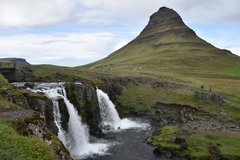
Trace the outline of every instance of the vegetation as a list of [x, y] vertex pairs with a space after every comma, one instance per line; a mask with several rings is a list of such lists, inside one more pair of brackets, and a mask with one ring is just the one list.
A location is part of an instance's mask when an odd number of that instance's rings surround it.
[[[222, 158], [230, 159], [232, 160], [236, 160], [240, 158], [240, 154], [239, 150], [240, 144], [240, 135], [237, 133], [218, 132], [202, 131], [198, 131], [188, 130], [184, 128], [177, 126], [164, 126], [157, 135], [152, 138], [152, 144], [159, 148], [163, 148], [164, 150], [168, 150], [175, 151], [175, 155], [176, 154], [180, 156], [190, 157], [193, 159], [200, 159], [202, 160], [207, 159], [216, 160]], [[188, 147], [183, 148], [183, 144]], [[177, 142], [176, 139], [180, 139]]]
[[14, 129], [13, 129], [11, 124], [7, 122], [2, 122], [1, 120], [0, 125], [0, 140], [1, 138], [0, 145], [0, 159], [3, 160], [13, 160], [11, 159], [20, 160], [30, 160], [34, 159], [39, 160], [51, 160], [55, 159], [55, 158], [49, 149], [49, 147], [43, 142], [36, 138], [25, 137], [23, 136], [18, 135]]
[[[145, 29], [138, 37], [127, 45], [112, 54], [106, 58], [88, 65], [73, 68], [48, 65], [43, 65], [33, 66], [23, 69], [26, 74], [26, 81], [77, 81], [84, 82], [89, 81], [97, 86], [110, 85], [104, 84], [103, 78], [115, 77], [116, 79], [125, 77], [133, 79], [138, 78], [149, 81], [133, 83], [114, 84], [118, 82], [109, 82], [120, 88], [122, 93], [116, 97], [117, 108], [121, 116], [125, 116], [132, 113], [154, 115], [159, 111], [174, 118], [178, 117], [175, 109], [170, 108], [165, 111], [159, 110], [155, 107], [158, 102], [170, 104], [175, 104], [188, 105], [202, 112], [207, 113], [213, 118], [221, 123], [230, 122], [240, 123], [240, 57], [235, 55], [228, 51], [219, 49], [201, 39], [191, 30], [175, 16], [170, 16], [171, 24], [167, 26], [162, 25], [150, 26], [150, 30]], [[231, 159], [240, 159], [240, 137], [238, 133], [224, 132], [196, 131], [178, 126], [163, 126], [152, 139], [152, 144], [161, 149], [170, 150], [181, 156], [187, 156], [193, 159], [208, 159], [216, 160], [220, 157], [225, 157]], [[43, 152], [52, 155], [46, 152], [46, 146], [35, 139], [19, 136], [13, 131], [8, 123], [0, 123], [0, 130], [6, 130], [6, 133], [0, 132], [0, 139], [7, 139], [0, 142], [0, 149], [4, 149], [0, 153], [0, 157], [7, 159], [15, 158], [17, 152], [21, 157], [16, 157], [20, 159], [28, 154], [37, 159], [35, 151], [39, 151], [39, 157], [43, 156]], [[0, 107], [12, 108], [17, 107], [5, 99], [5, 94], [11, 92], [13, 96], [18, 96], [22, 94], [8, 86], [4, 86], [8, 83], [0, 74]], [[19, 143], [22, 142], [36, 148], [30, 152], [28, 152], [25, 145]], [[42, 148], [37, 148], [32, 143], [37, 142]], [[28, 96], [41, 98], [38, 95], [32, 94]], [[200, 117], [206, 122], [208, 117]], [[155, 20], [154, 24], [161, 21]], [[7, 144], [8, 141], [15, 142]], [[224, 115], [219, 114], [224, 111]], [[11, 150], [11, 147], [17, 150]], [[176, 24], [172, 23], [176, 20]], [[44, 157], [51, 159], [51, 157]]]
[[8, 81], [6, 80], [2, 74], [0, 74], [0, 85], [3, 85], [8, 84]]

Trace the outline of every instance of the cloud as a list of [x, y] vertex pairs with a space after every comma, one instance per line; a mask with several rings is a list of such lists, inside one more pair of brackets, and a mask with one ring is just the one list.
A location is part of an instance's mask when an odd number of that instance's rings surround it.
[[40, 26], [56, 24], [62, 22], [67, 21], [69, 18], [72, 12], [72, 10], [74, 6], [74, 1], [72, 0], [40, 0], [42, 1], [36, 0], [1, 0], [0, 3], [0, 26], [3, 27], [17, 27], [36, 26]]
[[205, 23], [209, 24], [216, 23], [223, 23], [240, 24], [240, 0], [216, 0], [200, 1], [178, 0], [130, 0], [121, 0], [121, 2], [118, 0], [39, 0], [0, 0], [0, 27], [15, 27], [19, 28], [24, 27], [47, 26], [51, 25], [62, 24], [104, 24], [108, 25], [119, 22], [120, 19], [122, 23], [129, 21], [145, 21], [152, 13], [156, 11], [162, 6], [167, 6], [176, 10], [180, 13], [187, 22], [192, 23]]
[[[43, 63], [47, 63], [72, 66], [89, 63], [107, 56], [109, 54], [122, 46], [138, 35], [145, 25], [146, 25], [150, 15], [157, 11], [162, 6], [166, 6], [174, 9], [181, 15], [185, 22], [196, 29], [200, 36], [209, 41], [218, 47], [230, 49], [236, 54], [240, 54], [239, 44], [240, 7], [240, 0], [216, 0], [200, 1], [178, 0], [106, 0], [12, 0], [0, 0], [0, 57], [21, 57], [26, 58], [32, 63], [36, 64]], [[217, 34], [216, 30], [210, 30], [213, 24], [220, 29]], [[230, 26], [238, 26], [236, 30], [232, 31]], [[208, 26], [203, 29], [199, 28], [200, 25]], [[229, 28], [222, 28], [225, 24]]]
[[[0, 46], [2, 46], [0, 49], [1, 57], [19, 57], [26, 58], [30, 62], [34, 64], [48, 63], [61, 65], [63, 64], [71, 66], [82, 64], [86, 64], [97, 60], [104, 57], [118, 47], [121, 47], [121, 43], [126, 41], [126, 39], [107, 32], [101, 33], [70, 33], [59, 35], [39, 35], [35, 34], [25, 35], [1, 36], [0, 39]], [[65, 63], [66, 59], [70, 62]]]

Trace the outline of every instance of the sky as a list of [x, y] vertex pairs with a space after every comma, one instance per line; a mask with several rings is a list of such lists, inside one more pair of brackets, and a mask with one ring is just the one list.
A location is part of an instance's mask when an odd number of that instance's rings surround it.
[[11, 57], [19, 57], [27, 59], [27, 61], [33, 64], [51, 64], [65, 66], [75, 66], [87, 64], [103, 58], [128, 43], [138, 35], [148, 22], [150, 15], [157, 11], [161, 6], [166, 6], [175, 10], [180, 14], [186, 24], [196, 32], [201, 37], [217, 47], [230, 50], [235, 54], [240, 55], [240, 0], [145, 0], [66, 0], [0, 0], [0, 58]]

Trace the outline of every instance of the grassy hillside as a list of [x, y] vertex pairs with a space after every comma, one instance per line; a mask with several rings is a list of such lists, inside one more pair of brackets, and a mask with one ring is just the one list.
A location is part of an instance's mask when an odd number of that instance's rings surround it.
[[195, 32], [185, 25], [180, 16], [173, 10], [166, 8], [161, 8], [158, 12], [154, 13], [150, 18], [149, 22], [142, 32], [132, 41], [128, 44], [110, 55], [108, 57], [94, 63], [85, 66], [83, 67], [93, 69], [114, 73], [131, 73], [150, 74], [148, 73], [159, 74], [162, 72], [193, 72], [216, 73], [222, 73], [226, 70], [231, 69], [239, 70], [240, 66], [240, 57], [233, 54], [229, 51], [219, 49], [210, 44], [197, 36]]
[[[236, 160], [240, 156], [238, 151], [239, 143], [239, 129], [235, 132], [228, 132], [231, 128], [240, 123], [240, 57], [233, 54], [230, 51], [218, 49], [197, 36], [195, 32], [185, 25], [181, 18], [174, 10], [163, 8], [152, 15], [148, 24], [140, 34], [140, 35], [127, 45], [113, 53], [106, 58], [88, 65], [72, 68], [47, 65], [33, 66], [29, 68], [25, 68], [26, 77], [26, 81], [71, 81], [90, 82], [100, 88], [102, 87], [109, 91], [118, 92], [120, 89], [120, 94], [116, 94], [114, 102], [121, 116], [126, 116], [130, 114], [145, 115], [151, 116], [154, 118], [160, 116], [166, 116], [175, 122], [185, 124], [182, 118], [189, 118], [187, 122], [193, 122], [200, 123], [196, 126], [191, 126], [187, 129], [187, 133], [192, 132], [185, 138], [189, 146], [188, 150], [181, 153], [190, 155], [199, 159], [205, 159], [210, 154], [211, 150], [206, 150], [210, 143], [219, 144], [218, 148], [221, 152], [222, 156], [230, 157]], [[179, 149], [180, 145], [172, 144], [172, 136], [182, 131], [177, 125], [163, 127], [156, 136], [153, 143], [157, 147], [163, 146], [167, 148]], [[163, 120], [156, 121], [156, 129], [164, 123]], [[217, 128], [205, 127], [212, 123]], [[161, 108], [157, 108], [157, 104], [166, 104]], [[0, 82], [6, 83], [0, 76]], [[226, 128], [221, 127], [226, 124]], [[194, 127], [196, 131], [192, 130]]]
[[[240, 108], [240, 57], [231, 53], [230, 51], [219, 49], [210, 44], [197, 36], [195, 32], [185, 25], [180, 16], [173, 10], [166, 8], [162, 8], [152, 15], [148, 24], [140, 34], [135, 39], [125, 46], [111, 54], [108, 57], [94, 63], [76, 68], [77, 69], [99, 74], [100, 73], [108, 74], [119, 77], [140, 77], [160, 80], [179, 85], [186, 86], [181, 88], [169, 87], [169, 86], [154, 88], [150, 83], [142, 85], [125, 85], [122, 95], [118, 96], [117, 102], [121, 104], [122, 112], [134, 111], [147, 112], [145, 111], [153, 112], [151, 107], [158, 102], [182, 104], [187, 104], [204, 110], [213, 114], [219, 115], [221, 109], [225, 109], [229, 117], [239, 120]], [[211, 102], [199, 99], [196, 95], [196, 92], [208, 92], [209, 94], [216, 93], [223, 94], [225, 97], [224, 103]], [[140, 96], [142, 100], [138, 102]]]
[[36, 138], [33, 138], [22, 136], [16, 133], [11, 124], [9, 123], [4, 122], [0, 121], [0, 159], [3, 160], [10, 160], [14, 159], [19, 160], [34, 160], [32, 159], [41, 160], [54, 160], [55, 158], [53, 154], [47, 145], [43, 142]]

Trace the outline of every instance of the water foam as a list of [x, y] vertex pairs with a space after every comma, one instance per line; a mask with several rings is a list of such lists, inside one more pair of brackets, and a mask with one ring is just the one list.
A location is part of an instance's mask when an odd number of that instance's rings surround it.
[[[106, 143], [90, 143], [89, 137], [89, 133], [87, 125], [83, 124], [79, 115], [77, 111], [71, 102], [68, 100], [66, 91], [62, 83], [40, 83], [36, 88], [31, 91], [35, 92], [39, 92], [44, 93], [47, 97], [53, 101], [54, 111], [53, 109], [54, 115], [54, 119], [55, 123], [59, 130], [58, 135], [59, 138], [63, 143], [70, 153], [72, 158], [76, 159], [80, 159], [91, 156], [98, 155], [104, 155], [110, 146], [110, 145]], [[59, 99], [63, 99], [68, 111], [69, 115], [68, 129], [66, 132], [61, 126], [61, 114], [59, 109], [59, 105], [58, 101]]]
[[104, 131], [110, 130], [111, 131], [118, 131], [133, 128], [139, 128], [144, 129], [148, 127], [150, 125], [147, 123], [142, 123], [137, 121], [131, 120], [127, 118], [121, 119], [119, 116], [114, 104], [113, 104], [108, 95], [101, 90], [99, 89], [97, 89], [97, 93], [99, 104], [101, 117], [102, 119], [101, 127], [102, 127]]

